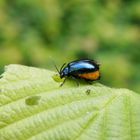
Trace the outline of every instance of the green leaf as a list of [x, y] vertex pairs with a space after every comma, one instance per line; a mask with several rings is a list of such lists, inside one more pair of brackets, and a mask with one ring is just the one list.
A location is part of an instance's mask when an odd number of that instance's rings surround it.
[[63, 87], [60, 87], [62, 80], [58, 80], [56, 73], [48, 70], [40, 69], [18, 65], [10, 65], [6, 67], [6, 72], [2, 74], [2, 78], [0, 80], [0, 140], [69, 140], [140, 140], [140, 95], [129, 90], [125, 89], [116, 89], [107, 87], [100, 84], [93, 84], [91, 85], [80, 83], [80, 86], [77, 86], [74, 81], [67, 80]]

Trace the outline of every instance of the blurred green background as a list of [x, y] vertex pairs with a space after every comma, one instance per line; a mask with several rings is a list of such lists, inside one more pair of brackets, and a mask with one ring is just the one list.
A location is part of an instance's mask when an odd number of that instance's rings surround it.
[[3, 66], [13, 63], [21, 64], [54, 70], [56, 71], [54, 67], [53, 60], [59, 68], [65, 62], [69, 62], [76, 59], [85, 58], [89, 58], [97, 60], [101, 65], [101, 71], [102, 75], [101, 79], [101, 83], [109, 86], [129, 88], [140, 93], [140, 17], [140, 0], [66, 0], [0, 0], [0, 73], [3, 73]]

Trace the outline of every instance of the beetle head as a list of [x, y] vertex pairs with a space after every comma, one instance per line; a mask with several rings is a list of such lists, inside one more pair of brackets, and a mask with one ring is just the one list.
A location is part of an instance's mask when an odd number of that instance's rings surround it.
[[66, 67], [60, 71], [60, 77], [61, 79], [66, 76], [68, 75], [68, 67]]
[[[68, 67], [65, 67], [66, 63], [63, 64], [59, 71], [56, 65], [54, 65], [57, 71], [59, 74], [61, 79], [64, 77], [68, 75]], [[65, 68], [64, 67], [65, 67]]]

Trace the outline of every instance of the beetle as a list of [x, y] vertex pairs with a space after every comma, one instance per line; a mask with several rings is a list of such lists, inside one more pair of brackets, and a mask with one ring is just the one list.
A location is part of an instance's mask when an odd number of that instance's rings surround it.
[[57, 67], [56, 68], [59, 74], [61, 79], [64, 78], [65, 78], [63, 82], [60, 86], [62, 86], [65, 82], [67, 78], [67, 77], [71, 77], [77, 79], [83, 79], [87, 81], [87, 82], [99, 80], [100, 79], [99, 64], [93, 60], [89, 59], [79, 59], [81, 60], [76, 60], [71, 62], [66, 65], [66, 63], [64, 63], [60, 69], [59, 71]]

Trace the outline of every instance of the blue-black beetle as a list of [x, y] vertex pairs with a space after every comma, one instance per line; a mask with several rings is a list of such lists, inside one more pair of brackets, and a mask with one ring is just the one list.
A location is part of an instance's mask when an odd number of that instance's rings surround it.
[[77, 78], [84, 79], [87, 81], [93, 81], [98, 80], [100, 79], [99, 64], [97, 64], [94, 60], [86, 59], [83, 59], [79, 60], [73, 61], [69, 63], [66, 66], [66, 63], [62, 65], [61, 69], [59, 71], [56, 66], [56, 68], [58, 72], [60, 75], [60, 77], [61, 79], [65, 77], [65, 79], [61, 85], [61, 87], [64, 83], [67, 77]]

